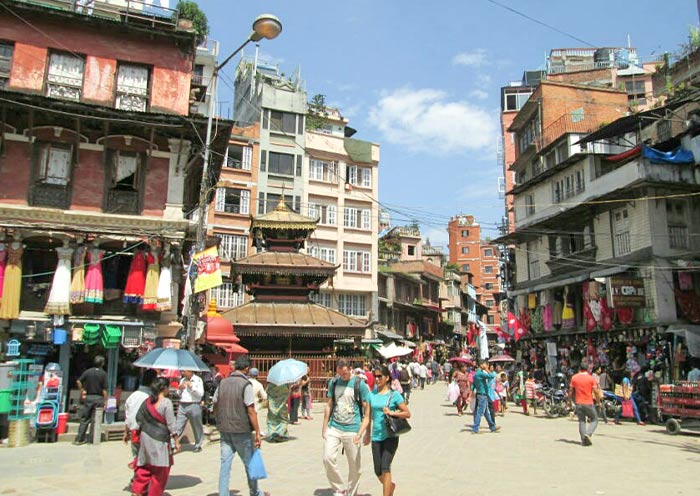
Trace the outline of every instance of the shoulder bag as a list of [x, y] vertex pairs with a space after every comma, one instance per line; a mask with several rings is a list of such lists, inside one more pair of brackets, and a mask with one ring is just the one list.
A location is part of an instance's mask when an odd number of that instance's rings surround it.
[[[410, 431], [411, 427], [407, 420], [404, 418], [392, 416], [385, 414], [385, 420], [388, 431], [390, 435], [394, 437], [399, 436]], [[387, 401], [386, 407], [389, 408], [390, 403], [394, 393], [392, 390]]]

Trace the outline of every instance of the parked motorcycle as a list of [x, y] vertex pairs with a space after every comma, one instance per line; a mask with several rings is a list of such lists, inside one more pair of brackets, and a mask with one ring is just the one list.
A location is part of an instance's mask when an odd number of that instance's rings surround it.
[[543, 387], [541, 391], [544, 396], [543, 408], [547, 417], [554, 418], [562, 416], [567, 416], [571, 411], [569, 404], [565, 378], [562, 373], [555, 376], [555, 381], [556, 387]]
[[620, 398], [612, 393], [608, 391], [603, 392], [602, 408], [604, 408], [605, 414], [608, 419], [614, 419], [622, 409], [622, 404]]

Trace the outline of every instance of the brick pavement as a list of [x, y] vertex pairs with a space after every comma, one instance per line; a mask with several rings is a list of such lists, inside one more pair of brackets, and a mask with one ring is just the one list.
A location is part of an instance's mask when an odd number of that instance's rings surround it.
[[[500, 434], [470, 435], [470, 416], [457, 417], [453, 407], [444, 404], [445, 385], [435, 385], [413, 393], [411, 405], [413, 431], [402, 438], [394, 464], [397, 496], [430, 495], [539, 495], [574, 496], [607, 495], [700, 495], [700, 478], [696, 475], [700, 462], [700, 435], [668, 436], [660, 425], [642, 427], [629, 423], [620, 426], [600, 425], [592, 447], [582, 448], [577, 442], [577, 423], [567, 420], [519, 415], [514, 406], [506, 416], [497, 420], [504, 427]], [[130, 475], [127, 468], [128, 448], [117, 441], [99, 445], [75, 447], [67, 443], [34, 444], [24, 448], [0, 448], [0, 495], [24, 496], [29, 495], [65, 496], [96, 495], [122, 496]], [[327, 496], [331, 494], [322, 466], [321, 405], [316, 405], [314, 420], [290, 427], [291, 442], [262, 446], [270, 479], [261, 482], [261, 488], [275, 495], [300, 495]], [[177, 455], [166, 494], [173, 496], [205, 496], [217, 494], [219, 444], [205, 444], [204, 451], [198, 454], [187, 451]], [[363, 474], [359, 494], [376, 496], [381, 494], [372, 470], [370, 449], [363, 448]], [[235, 458], [231, 481], [232, 495], [247, 496], [247, 488], [240, 460]]]

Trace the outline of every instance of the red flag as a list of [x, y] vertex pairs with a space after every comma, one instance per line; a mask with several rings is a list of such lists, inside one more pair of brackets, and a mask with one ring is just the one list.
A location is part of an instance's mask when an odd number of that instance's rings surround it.
[[523, 337], [527, 334], [527, 330], [519, 319], [512, 312], [508, 312], [508, 331], [513, 337], [516, 343]]
[[509, 341], [513, 337], [505, 331], [499, 326], [495, 326], [494, 329], [499, 337], [505, 340], [505, 341]]

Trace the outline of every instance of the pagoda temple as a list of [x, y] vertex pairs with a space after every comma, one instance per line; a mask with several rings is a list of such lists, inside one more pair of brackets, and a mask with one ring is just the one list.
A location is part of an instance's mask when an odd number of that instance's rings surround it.
[[338, 266], [300, 252], [304, 247], [309, 236], [316, 228], [318, 220], [298, 214], [290, 210], [285, 203], [284, 194], [274, 211], [252, 218], [251, 226], [257, 253], [232, 262], [231, 272], [253, 297], [250, 302], [225, 312], [222, 316], [232, 323], [238, 336], [245, 337], [246, 346], [253, 352], [285, 354], [326, 351], [331, 350], [335, 339], [362, 338], [368, 325], [364, 322], [313, 302], [310, 298], [328, 278], [332, 278]]

